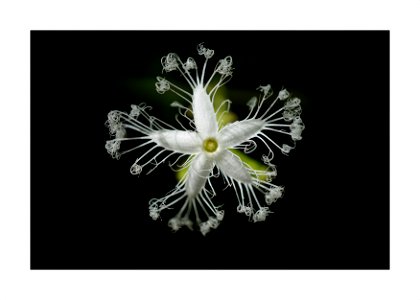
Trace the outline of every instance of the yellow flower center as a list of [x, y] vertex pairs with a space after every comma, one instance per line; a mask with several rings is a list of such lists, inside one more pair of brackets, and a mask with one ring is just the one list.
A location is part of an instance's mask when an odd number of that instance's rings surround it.
[[206, 152], [210, 152], [211, 153], [216, 151], [218, 147], [218, 143], [217, 143], [216, 139], [212, 138], [206, 138], [203, 143], [203, 147]]

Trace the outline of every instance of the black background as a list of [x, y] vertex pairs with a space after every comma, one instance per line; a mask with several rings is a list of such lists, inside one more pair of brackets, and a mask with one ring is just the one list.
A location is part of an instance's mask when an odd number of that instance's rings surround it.
[[[31, 269], [255, 269], [389, 269], [389, 32], [277, 32], [140, 32], [54, 32], [32, 31], [31, 36]], [[241, 116], [246, 112], [245, 101], [257, 94], [254, 88], [269, 82], [277, 93], [284, 86], [302, 98], [303, 120], [306, 126], [302, 139], [289, 156], [275, 155], [279, 174], [274, 183], [287, 186], [285, 196], [271, 207], [273, 212], [265, 222], [253, 224], [243, 215], [236, 212], [237, 201], [232, 189], [223, 190], [223, 182], [218, 182], [215, 204], [224, 204], [225, 218], [219, 227], [204, 237], [197, 231], [182, 230], [173, 234], [166, 223], [175, 212], [164, 213], [162, 221], [152, 221], [148, 215], [148, 202], [150, 198], [162, 196], [176, 184], [173, 172], [165, 165], [150, 175], [131, 176], [129, 169], [136, 156], [123, 156], [119, 161], [111, 159], [104, 147], [109, 132], [104, 125], [109, 110], [129, 110], [129, 104], [145, 102], [154, 107], [154, 113], [166, 120], [173, 119], [174, 109], [166, 109], [168, 101], [180, 100], [169, 94], [159, 95], [155, 92], [153, 78], [161, 73], [160, 58], [170, 52], [177, 52], [183, 59], [191, 55], [197, 59], [196, 46], [200, 42], [215, 50], [213, 62], [232, 54], [235, 69], [233, 78], [228, 84], [234, 111]], [[179, 79], [176, 73], [164, 77]]]

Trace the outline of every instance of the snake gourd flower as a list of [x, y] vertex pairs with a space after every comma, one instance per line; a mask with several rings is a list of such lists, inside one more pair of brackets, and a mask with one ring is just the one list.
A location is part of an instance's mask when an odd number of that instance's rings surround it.
[[[245, 119], [221, 126], [221, 118], [217, 117], [221, 107], [231, 106], [229, 100], [223, 101], [218, 108], [214, 107], [214, 98], [219, 88], [231, 79], [233, 70], [233, 60], [230, 55], [218, 61], [209, 77], [205, 73], [214, 52], [200, 44], [197, 48], [199, 55], [203, 56], [204, 63], [200, 72], [197, 62], [190, 56], [184, 63], [176, 53], [170, 53], [161, 59], [164, 72], [179, 71], [186, 81], [190, 89], [186, 90], [162, 77], [157, 77], [156, 91], [162, 94], [169, 91], [180, 97], [184, 103], [175, 102], [171, 105], [180, 110], [176, 119], [182, 129], [177, 128], [149, 114], [150, 107], [145, 104], [132, 105], [129, 113], [121, 111], [111, 111], [108, 115], [107, 125], [112, 139], [107, 141], [105, 147], [112, 157], [118, 159], [123, 155], [132, 151], [141, 150], [141, 154], [130, 168], [131, 174], [138, 175], [147, 167], [147, 175], [169, 158], [176, 158], [171, 167], [181, 161], [181, 168], [187, 168], [185, 174], [175, 187], [163, 197], [151, 199], [149, 203], [149, 215], [154, 220], [160, 219], [161, 211], [179, 206], [178, 213], [168, 221], [168, 225], [175, 231], [185, 226], [191, 229], [198, 227], [204, 236], [212, 229], [217, 228], [224, 216], [224, 211], [214, 204], [212, 198], [217, 194], [211, 183], [212, 178], [221, 176], [229, 187], [233, 187], [238, 201], [237, 212], [243, 213], [255, 222], [264, 221], [270, 212], [268, 206], [283, 196], [284, 187], [272, 184], [272, 180], [278, 173], [272, 161], [276, 149], [287, 155], [295, 146], [305, 127], [300, 116], [301, 112], [300, 99], [292, 96], [286, 89], [281, 89], [275, 98], [271, 85], [260, 86], [257, 90], [261, 93], [259, 97], [254, 97], [247, 103], [250, 109], [248, 115]], [[257, 142], [263, 144], [269, 152], [261, 158], [268, 168], [261, 170], [254, 169], [238, 156], [238, 151], [251, 152], [257, 147]], [[284, 134], [290, 136], [293, 145], [284, 144], [278, 145], [268, 134]], [[134, 147], [121, 151], [121, 143], [136, 142]], [[188, 128], [180, 121], [180, 116], [188, 121]]]

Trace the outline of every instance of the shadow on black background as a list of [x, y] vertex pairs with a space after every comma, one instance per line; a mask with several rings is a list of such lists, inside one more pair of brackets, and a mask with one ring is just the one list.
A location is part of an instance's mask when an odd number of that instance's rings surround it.
[[[31, 35], [31, 269], [38, 269], [360, 269], [389, 269], [389, 32], [124, 32], [51, 32], [33, 31]], [[216, 51], [212, 63], [228, 55], [232, 55], [235, 69], [233, 78], [228, 84], [234, 111], [241, 115], [245, 112], [247, 99], [234, 99], [235, 91], [256, 95], [255, 87], [269, 82], [277, 93], [284, 86], [302, 98], [303, 120], [306, 126], [302, 139], [290, 156], [276, 155], [279, 175], [274, 182], [286, 186], [285, 197], [272, 206], [273, 213], [262, 223], [249, 223], [246, 216], [236, 213], [237, 202], [233, 189], [223, 190], [223, 183], [218, 180], [215, 204], [224, 204], [225, 218], [219, 227], [204, 237], [197, 231], [182, 230], [173, 234], [166, 223], [175, 211], [164, 213], [162, 221], [152, 221], [148, 215], [148, 202], [150, 198], [162, 196], [176, 184], [173, 172], [166, 166], [159, 167], [152, 175], [131, 176], [129, 169], [136, 156], [123, 156], [119, 161], [111, 159], [104, 148], [105, 142], [109, 137], [105, 122], [109, 111], [115, 109], [129, 111], [129, 104], [145, 102], [154, 107], [154, 112], [166, 120], [173, 120], [175, 109], [169, 109], [163, 99], [180, 100], [169, 94], [159, 95], [155, 92], [153, 78], [161, 73], [160, 57], [170, 52], [177, 52], [184, 60], [189, 56], [197, 58], [196, 45], [202, 42]], [[178, 74], [169, 73], [167, 79], [177, 79]]]

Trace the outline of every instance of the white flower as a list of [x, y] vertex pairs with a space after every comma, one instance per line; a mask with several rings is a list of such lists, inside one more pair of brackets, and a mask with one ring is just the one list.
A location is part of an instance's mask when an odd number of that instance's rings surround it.
[[[228, 56], [217, 63], [210, 77], [206, 78], [205, 70], [209, 59], [214, 55], [214, 51], [206, 48], [201, 43], [198, 47], [198, 53], [205, 58], [201, 73], [194, 59], [189, 57], [184, 64], [177, 54], [171, 53], [161, 59], [163, 70], [167, 72], [178, 70], [186, 80], [191, 90], [187, 91], [163, 78], [157, 77], [156, 89], [158, 93], [173, 92], [185, 101], [185, 105], [178, 102], [171, 103], [180, 110], [180, 116], [187, 120], [189, 129], [177, 118], [182, 130], [176, 128], [149, 114], [150, 107], [144, 104], [131, 106], [131, 112], [111, 111], [108, 115], [107, 125], [113, 139], [106, 142], [106, 149], [114, 159], [134, 150], [143, 150], [130, 169], [132, 175], [138, 175], [148, 167], [148, 174], [170, 157], [177, 156], [171, 166], [175, 165], [182, 157], [186, 159], [180, 168], [188, 168], [186, 174], [174, 189], [161, 198], [151, 199], [149, 203], [150, 217], [155, 220], [159, 219], [163, 210], [179, 205], [180, 209], [176, 215], [170, 219], [168, 225], [175, 231], [184, 226], [192, 229], [195, 222], [204, 236], [211, 230], [218, 227], [224, 216], [224, 211], [214, 205], [212, 199], [216, 194], [211, 183], [211, 179], [221, 174], [226, 183], [234, 189], [238, 200], [237, 212], [243, 213], [255, 222], [264, 221], [270, 212], [268, 207], [261, 205], [258, 194], [263, 193], [267, 206], [283, 196], [284, 187], [274, 185], [270, 181], [278, 172], [271, 162], [274, 156], [273, 146], [285, 154], [295, 147], [295, 141], [300, 140], [304, 126], [300, 116], [300, 98], [291, 98], [288, 90], [282, 89], [276, 98], [269, 100], [273, 94], [270, 84], [257, 88], [261, 93], [260, 98], [254, 97], [247, 103], [251, 110], [244, 120], [234, 122], [223, 127], [215, 114], [220, 108], [213, 108], [214, 97], [218, 89], [232, 77], [232, 57]], [[267, 166], [266, 170], [254, 170], [240, 159], [231, 149], [242, 150], [249, 154], [258, 146], [256, 142], [260, 142], [268, 149], [268, 154], [263, 156], [263, 161]], [[280, 146], [268, 135], [269, 133], [290, 135], [294, 146], [284, 145]], [[121, 143], [127, 141], [140, 143], [124, 151], [120, 151]], [[138, 134], [127, 138], [127, 131]], [[220, 105], [230, 104], [227, 99]], [[208, 86], [215, 81], [213, 88]]]

